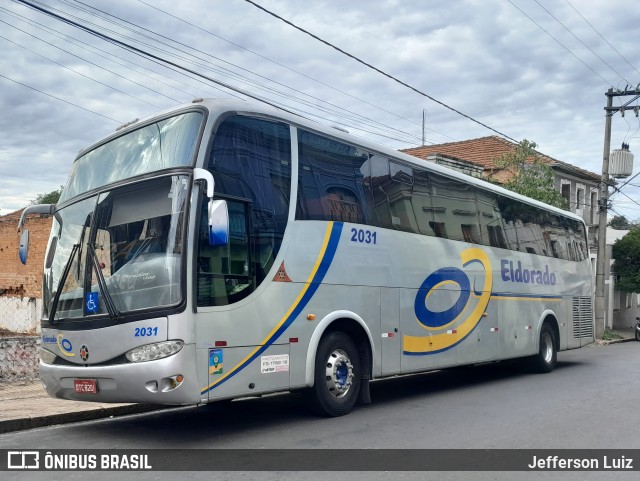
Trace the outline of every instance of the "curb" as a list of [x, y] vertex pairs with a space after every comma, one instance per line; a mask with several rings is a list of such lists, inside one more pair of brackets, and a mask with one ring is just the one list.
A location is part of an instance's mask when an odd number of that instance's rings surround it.
[[0, 434], [51, 426], [107, 418], [113, 416], [118, 416], [141, 413], [171, 408], [167, 406], [148, 404], [134, 404], [130, 405], [109, 408], [100, 408], [59, 414], [29, 417], [0, 421]]
[[605, 340], [597, 340], [595, 341], [596, 345], [603, 346], [609, 345], [610, 344], [614, 344], [627, 342], [636, 341], [635, 338], [621, 338], [623, 339]]

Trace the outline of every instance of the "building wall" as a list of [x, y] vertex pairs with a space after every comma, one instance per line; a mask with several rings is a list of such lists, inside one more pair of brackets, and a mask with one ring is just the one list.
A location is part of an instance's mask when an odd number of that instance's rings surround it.
[[[555, 185], [557, 190], [562, 192], [562, 186], [567, 185], [569, 189], [569, 197], [568, 199], [571, 212], [573, 212], [581, 216], [587, 225], [597, 224], [598, 220], [597, 216], [598, 212], [597, 207], [598, 189], [598, 185], [585, 179], [580, 179], [567, 175], [562, 172], [555, 170]], [[594, 209], [592, 205], [592, 194], [595, 194], [595, 198], [596, 204]]]
[[20, 212], [0, 217], [0, 328], [11, 332], [28, 333], [38, 329], [41, 310], [42, 276], [44, 257], [51, 227], [51, 216], [31, 215], [24, 226], [30, 231], [30, 240], [29, 255], [27, 266], [21, 263], [18, 255], [19, 241], [19, 235], [17, 228]]
[[0, 383], [31, 380], [38, 378], [38, 363], [39, 361], [38, 348], [40, 344], [40, 338], [31, 336], [20, 336], [22, 337], [0, 338]]
[[640, 316], [640, 294], [636, 293], [627, 293], [616, 290], [614, 291], [613, 320], [613, 329], [627, 330], [634, 327], [637, 322], [635, 318]]

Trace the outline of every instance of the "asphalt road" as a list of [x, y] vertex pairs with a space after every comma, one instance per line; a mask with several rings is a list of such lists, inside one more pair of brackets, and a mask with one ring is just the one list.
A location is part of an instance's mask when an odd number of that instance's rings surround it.
[[[237, 401], [228, 404], [186, 408], [0, 435], [0, 449], [168, 449], [292, 448], [343, 449], [347, 448], [412, 449], [640, 449], [640, 415], [636, 406], [640, 400], [640, 343], [630, 342], [606, 346], [590, 346], [579, 350], [560, 353], [556, 370], [550, 374], [531, 374], [515, 365], [490, 365], [390, 379], [372, 384], [372, 405], [358, 407], [349, 416], [333, 419], [319, 418], [308, 414], [298, 395], [289, 394]], [[509, 472], [448, 473], [418, 472], [323, 472], [305, 473], [283, 472], [240, 472], [222, 473], [184, 472], [179, 479], [382, 479], [533, 479], [638, 479], [638, 472]], [[2, 479], [177, 479], [176, 474], [154, 472], [140, 473], [70, 472], [10, 473], [2, 473]]]

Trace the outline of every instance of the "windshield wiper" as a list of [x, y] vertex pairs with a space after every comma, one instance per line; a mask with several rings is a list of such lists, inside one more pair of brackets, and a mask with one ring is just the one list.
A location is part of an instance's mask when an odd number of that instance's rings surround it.
[[51, 306], [51, 311], [49, 317], [49, 324], [55, 324], [55, 316], [60, 297], [67, 277], [71, 268], [71, 266], [76, 254], [80, 248], [80, 244], [74, 244], [69, 258], [66, 264], [62, 274], [55, 294]]
[[105, 304], [110, 317], [113, 319], [120, 317], [121, 313], [115, 306], [115, 304], [107, 288], [105, 279], [95, 251], [95, 243], [88, 243], [88, 253], [91, 257], [92, 263], [95, 270], [99, 288], [102, 293], [105, 300]]

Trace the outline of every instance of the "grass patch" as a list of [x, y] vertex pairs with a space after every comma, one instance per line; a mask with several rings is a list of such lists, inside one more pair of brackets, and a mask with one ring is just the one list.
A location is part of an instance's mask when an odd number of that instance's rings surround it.
[[620, 335], [612, 331], [606, 330], [605, 331], [603, 335], [603, 340], [607, 340], [608, 341], [621, 339], [624, 338]]

